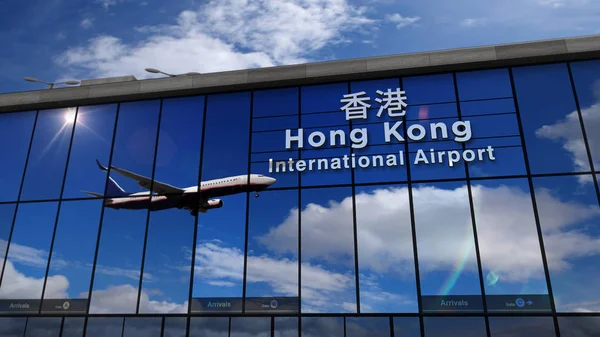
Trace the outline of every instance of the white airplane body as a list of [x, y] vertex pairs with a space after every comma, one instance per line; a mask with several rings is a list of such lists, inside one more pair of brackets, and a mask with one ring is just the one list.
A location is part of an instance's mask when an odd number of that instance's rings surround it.
[[[106, 207], [117, 209], [147, 209], [155, 211], [173, 208], [186, 209], [193, 215], [206, 212], [210, 209], [220, 208], [224, 205], [222, 200], [216, 198], [234, 194], [249, 192], [254, 192], [257, 197], [259, 192], [264, 190], [276, 182], [274, 178], [258, 174], [240, 175], [205, 181], [201, 182], [199, 186], [180, 188], [151, 179], [126, 170], [111, 166], [111, 170], [136, 181], [143, 188], [149, 191], [133, 193], [126, 193], [109, 175], [106, 195], [85, 191], [81, 191], [95, 197], [107, 197], [104, 203]], [[97, 160], [98, 167], [105, 172], [109, 170]]]

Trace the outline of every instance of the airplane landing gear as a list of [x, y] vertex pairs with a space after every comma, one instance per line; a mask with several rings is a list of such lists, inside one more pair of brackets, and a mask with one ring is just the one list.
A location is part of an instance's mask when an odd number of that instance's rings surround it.
[[259, 193], [257, 191], [254, 195], [255, 198], [258, 198], [259, 197]]

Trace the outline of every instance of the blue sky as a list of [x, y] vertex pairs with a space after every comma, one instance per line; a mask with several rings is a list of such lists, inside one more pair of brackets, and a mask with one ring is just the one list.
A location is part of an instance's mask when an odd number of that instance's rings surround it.
[[600, 3], [590, 0], [510, 0], [501, 2], [488, 0], [433, 1], [353, 0], [297, 0], [252, 2], [231, 0], [210, 2], [189, 0], [170, 3], [152, 0], [53, 0], [49, 1], [33, 0], [25, 4], [10, 1], [3, 4], [0, 16], [0, 39], [6, 47], [0, 54], [0, 64], [4, 66], [0, 76], [0, 93], [44, 88], [39, 84], [26, 83], [21, 79], [26, 75], [49, 81], [131, 75], [141, 78], [153, 76], [143, 71], [144, 67], [154, 67], [171, 73], [210, 72], [246, 68], [412, 52], [593, 34], [600, 32], [596, 23], [600, 16]]

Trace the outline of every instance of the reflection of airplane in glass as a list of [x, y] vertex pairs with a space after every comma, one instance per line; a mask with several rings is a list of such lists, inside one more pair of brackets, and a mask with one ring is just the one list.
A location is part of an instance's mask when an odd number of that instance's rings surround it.
[[[149, 209], [153, 211], [175, 208], [190, 210], [190, 214], [195, 215], [199, 212], [204, 214], [208, 209], [220, 208], [224, 205], [222, 200], [212, 198], [247, 192], [255, 192], [255, 196], [258, 197], [258, 192], [264, 190], [276, 182], [276, 179], [262, 175], [256, 174], [234, 176], [200, 182], [200, 193], [197, 186], [182, 188], [176, 187], [136, 174], [126, 170], [111, 166], [111, 170], [134, 180], [142, 187], [152, 191], [132, 193], [127, 193], [109, 176], [105, 203], [106, 207], [117, 209]], [[85, 191], [81, 191], [92, 196], [102, 198], [102, 194]], [[97, 161], [99, 168], [105, 172], [109, 169]]]

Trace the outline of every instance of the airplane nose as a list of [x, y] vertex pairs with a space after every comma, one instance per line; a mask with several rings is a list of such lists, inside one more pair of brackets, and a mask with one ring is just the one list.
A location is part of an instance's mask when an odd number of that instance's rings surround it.
[[269, 186], [275, 183], [276, 181], [276, 179], [274, 178], [269, 177], [268, 180], [268, 182]]

